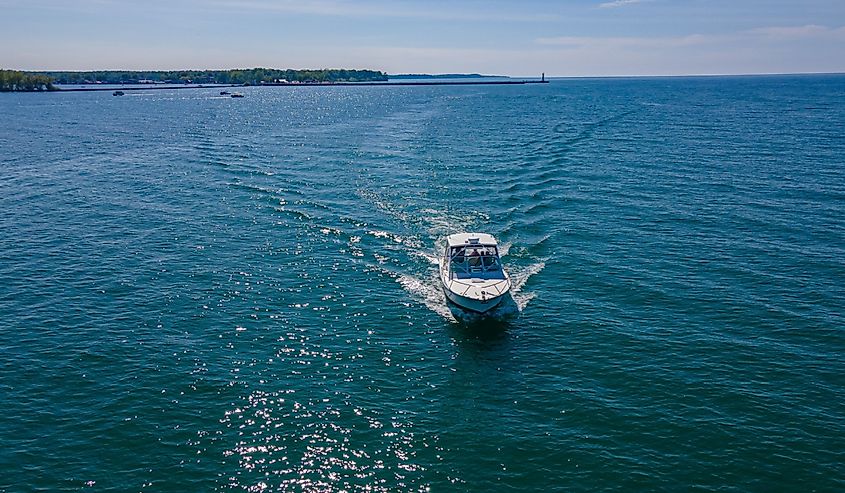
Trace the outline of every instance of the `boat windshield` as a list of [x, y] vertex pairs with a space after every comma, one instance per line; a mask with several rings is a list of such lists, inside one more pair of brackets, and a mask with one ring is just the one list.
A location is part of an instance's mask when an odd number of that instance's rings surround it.
[[490, 245], [474, 245], [470, 246], [464, 246], [452, 247], [450, 253], [450, 259], [452, 270], [458, 272], [475, 273], [497, 271], [501, 270], [497, 247]]

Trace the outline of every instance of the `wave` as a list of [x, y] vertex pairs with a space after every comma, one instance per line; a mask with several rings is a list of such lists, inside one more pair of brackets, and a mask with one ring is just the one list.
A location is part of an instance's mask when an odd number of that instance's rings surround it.
[[511, 294], [520, 312], [524, 310], [535, 297], [537, 293], [531, 292], [524, 292], [523, 288], [530, 278], [540, 273], [545, 268], [546, 264], [545, 260], [523, 267], [517, 267], [509, 269], [512, 285]]
[[430, 310], [449, 321], [455, 321], [454, 317], [447, 305], [447, 300], [439, 285], [439, 279], [437, 279], [435, 274], [434, 279], [422, 279], [413, 275], [407, 274], [397, 276], [396, 280], [416, 301], [423, 304]]

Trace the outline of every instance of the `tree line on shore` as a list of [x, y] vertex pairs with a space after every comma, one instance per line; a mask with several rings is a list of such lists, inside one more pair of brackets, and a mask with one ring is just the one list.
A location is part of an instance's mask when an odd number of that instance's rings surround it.
[[304, 70], [284, 69], [254, 68], [252, 69], [156, 71], [60, 71], [28, 72], [9, 70], [0, 70], [0, 92], [17, 91], [49, 91], [58, 89], [53, 84], [93, 84], [98, 83], [113, 84], [163, 83], [178, 84], [235, 84], [254, 85], [277, 82], [306, 83], [387, 81], [388, 77], [384, 72], [371, 70], [337, 69]]
[[309, 70], [254, 68], [250, 69], [214, 70], [143, 71], [125, 71], [41, 72], [41, 74], [52, 78], [55, 84], [65, 84], [106, 83], [110, 84], [143, 83], [199, 84], [249, 84], [253, 85], [283, 81], [292, 82], [358, 82], [387, 80], [387, 74], [379, 71], [367, 70], [333, 69]]
[[41, 74], [37, 74], [11, 70], [0, 70], [0, 92], [21, 91], [48, 91], [55, 90], [52, 79], [48, 76]]

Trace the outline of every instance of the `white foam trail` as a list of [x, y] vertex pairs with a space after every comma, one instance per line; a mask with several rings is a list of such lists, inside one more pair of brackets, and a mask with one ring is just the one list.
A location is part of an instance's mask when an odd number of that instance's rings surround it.
[[422, 280], [410, 275], [400, 275], [396, 280], [401, 284], [403, 288], [411, 294], [417, 301], [422, 302], [425, 306], [445, 319], [454, 323], [455, 319], [446, 304], [446, 298], [436, 281], [440, 281], [436, 279]]
[[425, 209], [421, 211], [423, 217], [428, 224], [428, 229], [431, 234], [437, 237], [443, 236], [452, 230], [452, 224], [454, 224], [450, 219], [443, 211], [439, 211], [432, 209]]
[[512, 292], [519, 292], [528, 280], [532, 276], [537, 274], [543, 270], [545, 266], [545, 261], [540, 262], [523, 268], [517, 268], [509, 269], [512, 285]]
[[500, 244], [499, 247], [499, 253], [500, 257], [506, 257], [511, 247], [512, 243], [508, 242]]
[[535, 298], [536, 294], [532, 292], [523, 293], [521, 291], [520, 293], [512, 294], [513, 299], [516, 305], [519, 312], [522, 312], [527, 306], [530, 301]]
[[433, 265], [438, 266], [440, 261], [438, 257], [434, 254], [430, 252], [422, 251], [411, 251], [410, 254], [416, 256], [423, 258]]
[[404, 236], [385, 231], [377, 230], [368, 230], [367, 234], [371, 235], [375, 238], [392, 240], [395, 244], [402, 245], [412, 248], [419, 249], [423, 247], [422, 243], [419, 239], [412, 235]]
[[489, 223], [490, 219], [489, 215], [483, 212], [475, 211], [460, 213], [452, 213], [429, 208], [422, 210], [420, 218], [426, 223], [429, 234], [438, 238], [461, 231], [463, 229], [456, 229], [454, 225], [464, 225], [464, 229], [468, 227], [473, 230], [474, 225], [479, 223], [484, 224]]
[[540, 272], [545, 268], [545, 261], [540, 262], [523, 268], [510, 269], [510, 273], [512, 285], [511, 290], [511, 294], [517, 307], [520, 312], [524, 310], [531, 300], [535, 298], [536, 294], [532, 292], [523, 292], [522, 289], [529, 279]]
[[357, 189], [357, 194], [364, 199], [374, 204], [377, 208], [385, 213], [398, 219], [403, 222], [409, 222], [410, 218], [403, 208], [384, 199], [382, 195], [374, 191], [365, 189]]

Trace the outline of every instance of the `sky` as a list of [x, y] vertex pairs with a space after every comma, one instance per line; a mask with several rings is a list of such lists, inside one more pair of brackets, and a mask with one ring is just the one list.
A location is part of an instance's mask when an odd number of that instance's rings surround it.
[[478, 0], [298, 0], [0, 0], [0, 68], [27, 70], [156, 70], [249, 68], [351, 68], [380, 70], [390, 73], [476, 73], [519, 76], [605, 76], [845, 72], [845, 0], [524, 0], [520, 1]]

